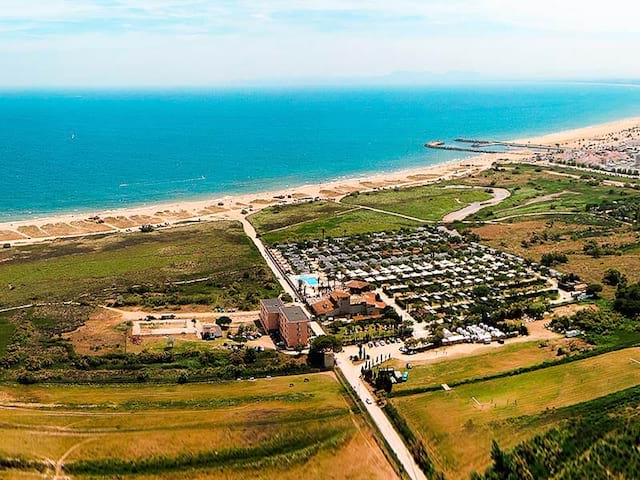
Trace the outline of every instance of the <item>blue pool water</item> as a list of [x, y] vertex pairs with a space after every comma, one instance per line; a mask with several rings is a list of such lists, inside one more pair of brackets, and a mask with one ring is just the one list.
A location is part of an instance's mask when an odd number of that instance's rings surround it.
[[317, 276], [313, 275], [299, 275], [295, 278], [298, 280], [302, 280], [305, 283], [310, 286], [315, 287], [319, 285], [319, 282]]
[[507, 139], [577, 127], [640, 114], [640, 88], [586, 84], [492, 84], [474, 86], [272, 90], [252, 91], [70, 91], [0, 92], [0, 220], [24, 218], [59, 212], [81, 211], [86, 212], [172, 200], [271, 189], [362, 174], [438, 163], [461, 157], [453, 152], [426, 150], [422, 144], [431, 139], [450, 140], [459, 136]]

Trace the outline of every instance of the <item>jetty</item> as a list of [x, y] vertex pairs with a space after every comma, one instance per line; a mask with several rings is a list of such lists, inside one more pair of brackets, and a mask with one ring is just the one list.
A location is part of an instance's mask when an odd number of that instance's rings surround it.
[[[463, 145], [447, 145], [444, 141], [436, 140], [425, 143], [424, 146], [427, 148], [452, 151], [457, 151], [475, 153], [502, 154], [507, 153], [517, 153], [512, 149], [518, 149], [539, 151], [551, 153], [563, 153], [565, 150], [558, 145], [554, 146], [538, 144], [493, 140], [472, 139], [462, 138], [457, 138], [453, 141]], [[494, 147], [502, 147], [498, 150]], [[465, 145], [470, 143], [470, 147]]]
[[441, 141], [432, 141], [423, 145], [427, 148], [443, 150], [456, 151], [468, 152], [475, 153], [505, 153], [502, 151], [493, 151], [481, 148], [467, 147], [453, 146], [447, 145]]
[[559, 145], [553, 146], [540, 144], [512, 142], [508, 141], [484, 140], [475, 139], [457, 138], [454, 142], [463, 143], [470, 143], [475, 148], [479, 148], [483, 146], [503, 146], [513, 148], [523, 148], [547, 151], [561, 153], [564, 151]]

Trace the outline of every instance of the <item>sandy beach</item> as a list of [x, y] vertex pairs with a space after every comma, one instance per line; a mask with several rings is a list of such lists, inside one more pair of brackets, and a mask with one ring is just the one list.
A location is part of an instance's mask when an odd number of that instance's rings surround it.
[[[488, 168], [498, 159], [513, 161], [525, 158], [530, 152], [522, 151], [503, 154], [488, 154], [440, 164], [363, 176], [272, 191], [214, 197], [206, 200], [171, 202], [120, 209], [61, 215], [0, 223], [0, 242], [9, 242], [15, 246], [64, 238], [120, 232], [136, 231], [139, 226], [149, 224], [170, 226], [192, 221], [211, 221], [225, 219], [235, 219], [282, 201], [290, 203], [306, 198], [336, 199], [355, 191], [362, 191], [399, 186], [416, 186], [473, 174]], [[636, 117], [592, 126], [534, 137], [514, 140], [515, 142], [554, 145], [571, 147], [587, 140], [591, 143], [604, 142], [623, 131], [640, 125], [640, 118]]]

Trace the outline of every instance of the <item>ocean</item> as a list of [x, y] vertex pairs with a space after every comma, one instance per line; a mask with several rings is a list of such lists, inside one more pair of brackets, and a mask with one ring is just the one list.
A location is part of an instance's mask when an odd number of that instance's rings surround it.
[[92, 211], [269, 189], [439, 163], [461, 157], [460, 153], [427, 150], [422, 145], [429, 140], [451, 140], [459, 136], [498, 139], [509, 139], [553, 132], [633, 116], [640, 116], [640, 87], [586, 84], [487, 84], [483, 85], [379, 88], [315, 88], [282, 90], [54, 91], [0, 92], [0, 220], [22, 219], [60, 213]]

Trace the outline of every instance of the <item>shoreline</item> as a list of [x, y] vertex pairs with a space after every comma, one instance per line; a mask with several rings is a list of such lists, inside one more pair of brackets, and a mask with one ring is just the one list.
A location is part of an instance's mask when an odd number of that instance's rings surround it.
[[[205, 199], [158, 202], [153, 204], [102, 210], [97, 209], [18, 220], [0, 221], [0, 242], [22, 245], [60, 239], [132, 231], [145, 224], [173, 226], [192, 221], [235, 220], [283, 200], [274, 197], [283, 197], [288, 204], [304, 198], [320, 198], [334, 200], [354, 191], [364, 191], [382, 188], [418, 186], [477, 173], [490, 167], [493, 162], [499, 159], [512, 161], [531, 153], [525, 150], [498, 154], [484, 154], [423, 166], [369, 174], [359, 174], [325, 182], [318, 182], [259, 192], [213, 195]], [[593, 140], [640, 125], [640, 117], [633, 117], [534, 137], [511, 140], [520, 143], [558, 144], [568, 146], [587, 138]]]

